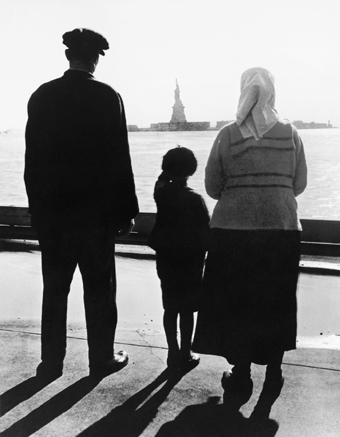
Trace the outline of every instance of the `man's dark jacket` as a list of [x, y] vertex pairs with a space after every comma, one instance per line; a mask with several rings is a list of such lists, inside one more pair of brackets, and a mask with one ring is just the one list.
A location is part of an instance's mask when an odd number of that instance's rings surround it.
[[32, 218], [45, 220], [60, 217], [64, 220], [72, 219], [81, 220], [86, 217], [102, 218], [118, 225], [135, 217], [139, 213], [130, 156], [124, 108], [121, 96], [109, 86], [94, 79], [91, 73], [68, 69], [62, 77], [42, 85], [31, 97], [28, 104], [28, 119], [26, 130], [25, 183], [29, 201], [29, 208]]

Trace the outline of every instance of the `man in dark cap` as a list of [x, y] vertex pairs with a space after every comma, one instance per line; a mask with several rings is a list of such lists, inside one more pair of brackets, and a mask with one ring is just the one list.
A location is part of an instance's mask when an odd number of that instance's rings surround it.
[[83, 279], [85, 309], [88, 339], [90, 375], [103, 377], [119, 370], [127, 364], [129, 358], [124, 350], [114, 354], [114, 340], [117, 321], [114, 245], [116, 233], [123, 235], [130, 232], [138, 207], [130, 156], [124, 108], [120, 95], [109, 86], [94, 79], [93, 75], [99, 58], [109, 47], [107, 40], [99, 34], [87, 29], [76, 29], [63, 35], [63, 43], [68, 47], [65, 54], [71, 66], [62, 77], [42, 85], [32, 95], [28, 104], [28, 119], [26, 131], [25, 181], [32, 221], [32, 225], [36, 228], [42, 253], [42, 269], [44, 286], [42, 316], [42, 360], [37, 369], [37, 376], [47, 379], [54, 379], [62, 375], [66, 346], [66, 328], [67, 300], [74, 271], [78, 265]]

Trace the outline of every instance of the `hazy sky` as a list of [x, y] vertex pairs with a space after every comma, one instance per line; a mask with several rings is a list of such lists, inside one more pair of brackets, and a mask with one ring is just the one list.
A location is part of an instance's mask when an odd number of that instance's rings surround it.
[[40, 84], [62, 75], [68, 66], [64, 53], [65, 47], [62, 43], [62, 34], [77, 27], [88, 27], [101, 33], [109, 40], [110, 48], [100, 60], [95, 75], [97, 79], [108, 83], [121, 93], [125, 104], [128, 123], [146, 127], [151, 123], [170, 120], [174, 98], [175, 80], [178, 80], [188, 121], [211, 121], [234, 119], [238, 100], [240, 76], [245, 69], [256, 66], [268, 68], [276, 77], [276, 106], [281, 117], [296, 120], [328, 122], [340, 127], [339, 99], [340, 95], [340, 0], [242, 0], [0, 0], [1, 79], [0, 84], [0, 127], [24, 127], [26, 119], [26, 106], [28, 98]]

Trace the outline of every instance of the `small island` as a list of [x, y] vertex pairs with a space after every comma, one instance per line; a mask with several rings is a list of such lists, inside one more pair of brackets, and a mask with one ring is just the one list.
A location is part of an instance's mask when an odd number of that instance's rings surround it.
[[152, 123], [149, 128], [140, 128], [136, 125], [128, 125], [128, 129], [130, 132], [141, 131], [205, 131], [210, 129], [210, 122], [205, 121], [201, 122], [187, 122], [184, 110], [184, 106], [180, 98], [180, 91], [178, 83], [176, 78], [176, 87], [174, 92], [175, 102], [172, 108], [173, 109], [171, 118], [169, 122], [164, 122]]

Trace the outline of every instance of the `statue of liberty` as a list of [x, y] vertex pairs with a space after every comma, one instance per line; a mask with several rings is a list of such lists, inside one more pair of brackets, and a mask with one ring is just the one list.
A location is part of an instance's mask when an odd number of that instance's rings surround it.
[[176, 78], [176, 88], [174, 92], [175, 99], [175, 103], [173, 107], [173, 111], [172, 116], [169, 124], [173, 124], [186, 122], [186, 117], [184, 111], [184, 106], [180, 98], [180, 91], [178, 83]]

